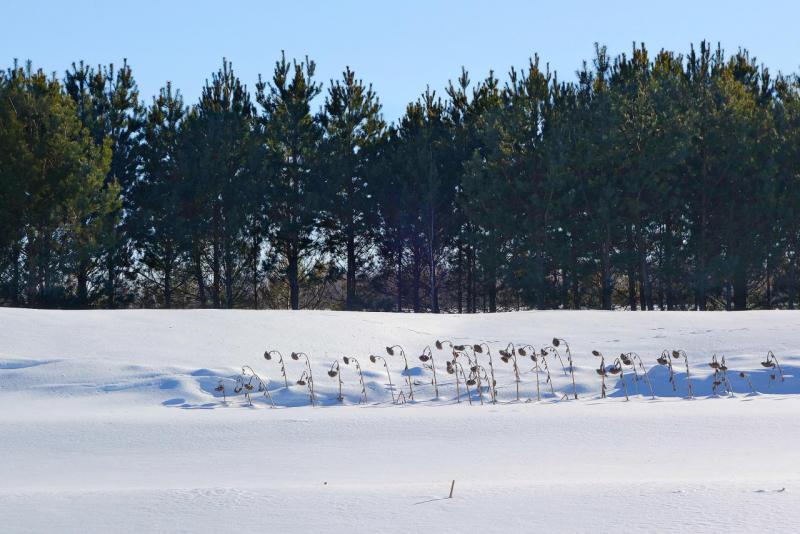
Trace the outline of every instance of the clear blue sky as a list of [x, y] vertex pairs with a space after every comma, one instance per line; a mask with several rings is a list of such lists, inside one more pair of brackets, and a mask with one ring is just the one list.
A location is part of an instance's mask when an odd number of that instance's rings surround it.
[[72, 61], [83, 59], [92, 64], [120, 63], [127, 56], [146, 101], [169, 79], [193, 104], [205, 79], [219, 66], [224, 55], [252, 91], [259, 73], [269, 76], [282, 48], [291, 57], [311, 56], [318, 64], [317, 77], [326, 83], [348, 65], [364, 80], [373, 84], [383, 102], [386, 119], [394, 120], [402, 113], [407, 102], [416, 98], [429, 84], [440, 93], [449, 79], [454, 79], [464, 64], [475, 81], [493, 68], [502, 79], [511, 65], [524, 66], [535, 51], [558, 72], [561, 78], [571, 78], [583, 59], [590, 59], [595, 41], [607, 45], [613, 54], [629, 50], [632, 41], [645, 41], [652, 52], [662, 48], [684, 51], [702, 39], [721, 42], [728, 52], [744, 46], [774, 71], [795, 72], [800, 71], [800, 3], [791, 0], [777, 1], [764, 0], [715, 2], [706, 0], [647, 2], [550, 0], [546, 1], [465, 0], [325, 1], [293, 0], [280, 2], [221, 0], [216, 2], [170, 0], [129, 2], [81, 0], [59, 1], [12, 0], [0, 8], [0, 59], [9, 66], [14, 58], [29, 59], [49, 72], [56, 71], [60, 77]]

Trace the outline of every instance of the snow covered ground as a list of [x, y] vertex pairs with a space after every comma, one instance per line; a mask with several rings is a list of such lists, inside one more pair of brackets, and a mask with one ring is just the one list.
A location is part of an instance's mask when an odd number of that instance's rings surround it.
[[[261, 311], [47, 311], [0, 309], [0, 532], [209, 532], [235, 529], [282, 532], [347, 532], [581, 531], [794, 532], [800, 523], [800, 312], [697, 313], [539, 312], [471, 316]], [[448, 350], [433, 350], [440, 387], [438, 400], [418, 354], [438, 338], [459, 344], [486, 342], [491, 346], [499, 403], [492, 405], [485, 389], [483, 407], [473, 386], [471, 406], [460, 383], [461, 402], [457, 402], [454, 377], [444, 371]], [[521, 402], [517, 402], [513, 367], [498, 356], [508, 342], [544, 347], [555, 336], [567, 339], [573, 352], [578, 400], [559, 400], [572, 394], [572, 379], [554, 356], [548, 356], [554, 394], [540, 371], [540, 403], [531, 360], [519, 356]], [[608, 376], [608, 398], [600, 399], [599, 359], [591, 351], [605, 353], [608, 366], [620, 352], [635, 351], [642, 356], [657, 398], [625, 369], [629, 403], [619, 376]], [[244, 364], [252, 367], [267, 383], [277, 409], [253, 389], [253, 407], [233, 388]], [[676, 392], [668, 382], [668, 370], [654, 361], [664, 349], [683, 349], [688, 353], [695, 399], [688, 400], [684, 361], [675, 359]], [[712, 370], [707, 364], [713, 354], [725, 355], [734, 396], [712, 396]], [[367, 404], [359, 404], [362, 391], [354, 364], [341, 364], [344, 403], [338, 401], [338, 378], [327, 376], [333, 360], [355, 356], [363, 369]], [[305, 351], [311, 358], [318, 407], [309, 407], [309, 388], [294, 384], [304, 371], [304, 361], [289, 358], [291, 351]], [[785, 380], [760, 365], [769, 348], [778, 356]], [[267, 349], [283, 353], [290, 387], [285, 389], [277, 358], [263, 359]], [[387, 355], [386, 345], [403, 345], [411, 368], [405, 374], [403, 357]], [[408, 395], [409, 376], [416, 401], [393, 406], [392, 393]], [[385, 357], [395, 389], [390, 392], [385, 367], [369, 360], [370, 353]], [[215, 389], [222, 379], [227, 400]], [[453, 499], [445, 499], [455, 479]], [[488, 370], [488, 355], [478, 359]]]

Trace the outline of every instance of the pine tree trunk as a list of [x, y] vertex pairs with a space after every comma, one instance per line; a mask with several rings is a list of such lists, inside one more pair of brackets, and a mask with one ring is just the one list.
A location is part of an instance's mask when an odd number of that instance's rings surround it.
[[601, 290], [602, 294], [601, 299], [602, 309], [607, 310], [612, 310], [612, 301], [613, 281], [611, 276], [610, 245], [610, 229], [606, 228], [606, 238], [601, 245]]
[[488, 309], [489, 313], [495, 313], [497, 309], [496, 307], [497, 287], [496, 277], [494, 274], [490, 276], [487, 283]]
[[474, 290], [473, 283], [474, 275], [472, 259], [473, 254], [472, 247], [468, 244], [466, 253], [467, 273], [466, 287], [467, 291], [466, 298], [466, 313], [473, 313], [474, 307]]
[[403, 252], [403, 246], [402, 241], [398, 235], [396, 249], [396, 255], [397, 299], [397, 313], [402, 312], [403, 284], [402, 274]]
[[463, 298], [463, 290], [462, 286], [463, 280], [463, 246], [460, 240], [458, 245], [457, 260], [457, 306], [458, 314], [463, 314], [463, 306], [462, 302]]
[[193, 248], [192, 259], [194, 275], [198, 290], [198, 298], [200, 307], [205, 308], [207, 305], [207, 296], [205, 284], [205, 279], [203, 275], [202, 264], [202, 257], [201, 248], [197, 236], [193, 241]]
[[39, 247], [36, 234], [40, 234], [39, 230], [34, 230], [28, 235], [27, 258], [27, 269], [26, 294], [26, 305], [32, 306], [36, 303], [39, 272], [38, 265]]
[[226, 238], [224, 244], [224, 269], [225, 291], [226, 300], [225, 307], [229, 309], [233, 308], [233, 286], [234, 262], [230, 244]]
[[252, 276], [253, 302], [254, 309], [259, 309], [258, 292], [258, 264], [260, 245], [260, 241], [257, 223], [254, 223], [252, 232], [253, 238], [251, 250], [252, 270]]
[[107, 309], [115, 309], [116, 277], [116, 269], [114, 251], [110, 250], [108, 252], [106, 264], [107, 274], [106, 287]]
[[671, 216], [669, 213], [666, 219], [664, 237], [663, 252], [664, 250], [663, 273], [663, 290], [666, 300], [666, 309], [669, 311], [674, 310], [676, 305], [673, 286], [673, 280], [672, 276], [673, 270], [673, 232], [671, 222]]
[[537, 274], [537, 282], [538, 288], [536, 296], [536, 303], [537, 309], [542, 310], [546, 308], [546, 299], [547, 281], [545, 269], [544, 244], [540, 242], [540, 248], [536, 256]]
[[14, 306], [19, 306], [20, 302], [21, 276], [20, 268], [21, 248], [19, 241], [15, 241], [12, 250], [11, 259], [13, 263], [12, 271], [11, 296], [11, 301]]
[[433, 207], [431, 204], [430, 213], [429, 251], [429, 274], [431, 311], [434, 313], [439, 313], [437, 284], [436, 275], [435, 239], [435, 212]]
[[220, 209], [217, 204], [214, 210], [213, 227], [212, 262], [212, 304], [213, 308], [217, 309], [221, 307], [221, 297], [220, 293], [221, 287], [221, 261], [220, 257], [221, 253], [220, 234]]
[[167, 253], [164, 270], [164, 307], [167, 309], [171, 308], [172, 304], [172, 253]]
[[[797, 263], [790, 261], [788, 265], [788, 271], [787, 303], [788, 309], [793, 310], [795, 309], [795, 300], [797, 297]], [[797, 255], [797, 244], [793, 241], [791, 250]]]
[[77, 277], [77, 302], [79, 308], [88, 308], [88, 267], [84, 261], [81, 261], [78, 267]]
[[352, 311], [356, 309], [356, 272], [355, 241], [354, 229], [351, 225], [348, 229], [347, 241], [346, 245], [347, 263], [346, 286], [346, 299], [345, 308]]
[[740, 259], [734, 271], [733, 282], [733, 306], [735, 310], [742, 311], [747, 309], [747, 282], [746, 267], [743, 260]]
[[413, 276], [412, 285], [413, 311], [418, 314], [421, 310], [420, 290], [421, 282], [421, 257], [419, 244], [417, 242], [414, 247], [413, 256], [413, 268], [412, 272]]
[[288, 251], [287, 255], [288, 259], [288, 274], [290, 289], [290, 308], [293, 310], [299, 310], [299, 256], [296, 245], [293, 243], [288, 244]]

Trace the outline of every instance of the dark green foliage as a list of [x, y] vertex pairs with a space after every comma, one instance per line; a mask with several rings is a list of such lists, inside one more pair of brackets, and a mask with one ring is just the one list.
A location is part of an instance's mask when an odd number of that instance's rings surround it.
[[131, 68], [73, 66], [62, 82], [16, 66], [0, 76], [0, 302], [16, 306], [321, 307], [374, 310], [471, 312], [526, 308], [731, 309], [797, 307], [800, 297], [800, 82], [795, 74], [773, 76], [743, 49], [730, 57], [703, 42], [684, 56], [663, 50], [653, 55], [642, 43], [614, 58], [599, 44], [571, 83], [561, 80], [535, 57], [502, 80], [492, 74], [474, 84], [464, 69], [442, 98], [428, 88], [393, 126], [385, 124], [376, 92], [347, 68], [322, 97], [313, 61], [278, 60], [269, 81], [258, 80], [255, 104], [227, 61], [208, 81], [198, 102], [187, 108], [169, 83], [146, 109], [141, 106]]

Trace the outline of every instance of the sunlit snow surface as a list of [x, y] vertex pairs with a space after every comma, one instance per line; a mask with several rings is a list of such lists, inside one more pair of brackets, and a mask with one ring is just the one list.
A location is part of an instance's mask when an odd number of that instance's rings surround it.
[[[351, 532], [580, 531], [795, 532], [800, 520], [800, 312], [697, 313], [687, 312], [534, 312], [475, 316], [302, 312], [194, 311], [44, 311], [0, 309], [0, 532], [213, 532], [239, 530], [259, 532]], [[430, 372], [418, 359], [421, 350], [439, 338], [458, 343], [489, 342], [498, 383], [499, 404], [481, 403], [473, 387], [470, 407], [461, 383], [461, 403], [457, 403], [454, 377], [445, 372], [446, 351], [434, 351], [441, 398], [435, 401]], [[555, 335], [567, 340], [572, 348], [579, 401], [558, 399], [572, 394], [572, 381], [556, 358], [548, 358], [555, 396], [540, 372], [542, 402], [536, 402], [536, 377], [530, 360], [519, 356], [521, 402], [517, 403], [513, 369], [497, 355], [508, 342], [546, 346]], [[608, 378], [609, 398], [600, 400], [599, 360], [590, 351], [602, 351], [609, 365], [621, 351], [641, 354], [657, 397], [652, 401], [644, 381], [634, 382], [627, 370], [628, 403], [619, 377]], [[232, 389], [243, 364], [251, 366], [267, 381], [277, 408], [255, 393], [252, 408]], [[396, 393], [409, 394], [402, 356], [387, 356], [384, 346], [398, 344], [406, 348], [415, 402], [393, 406], [385, 368], [368, 360], [372, 353], [386, 357]], [[688, 401], [684, 363], [675, 359], [676, 392], [668, 382], [668, 371], [654, 362], [663, 349], [687, 350], [695, 398]], [[354, 364], [342, 365], [344, 407], [338, 400], [338, 381], [326, 374], [334, 358], [357, 357], [365, 374], [367, 405], [358, 405], [362, 392]], [[712, 396], [710, 357], [725, 355], [734, 396]], [[294, 384], [305, 365], [288, 357], [292, 351], [304, 351], [311, 357], [318, 408], [309, 407], [308, 388]], [[777, 354], [785, 382], [760, 365], [768, 349]], [[262, 358], [266, 349], [283, 352], [290, 386], [287, 391], [277, 361]], [[229, 402], [215, 389], [222, 379]], [[737, 374], [745, 371], [757, 393]], [[456, 480], [453, 499], [446, 499], [452, 480]], [[479, 354], [480, 363], [488, 369], [488, 356]]]

